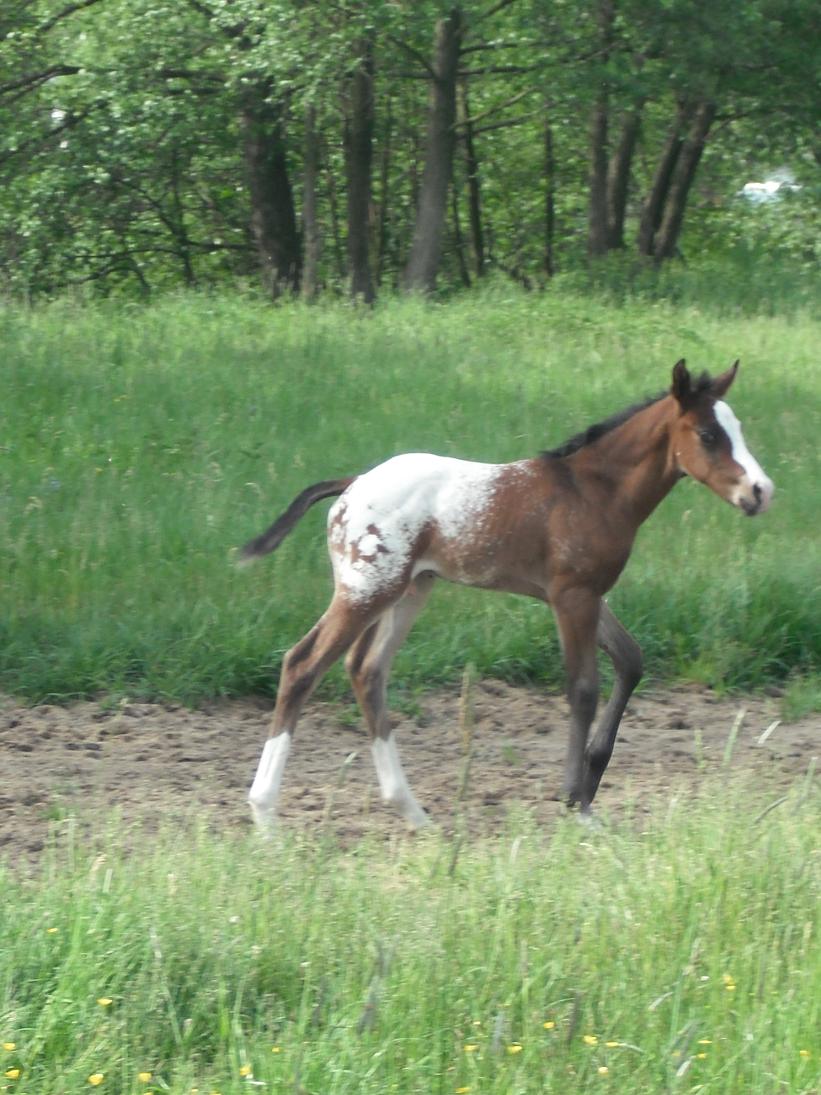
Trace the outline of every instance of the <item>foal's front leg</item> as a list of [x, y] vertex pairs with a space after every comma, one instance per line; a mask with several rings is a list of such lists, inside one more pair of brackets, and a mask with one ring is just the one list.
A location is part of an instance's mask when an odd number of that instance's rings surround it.
[[563, 788], [565, 799], [569, 805], [579, 804], [583, 813], [589, 811], [591, 796], [586, 794], [586, 750], [590, 726], [595, 716], [599, 690], [596, 651], [596, 638], [601, 599], [585, 590], [569, 589], [551, 597], [551, 603], [557, 620], [566, 670], [567, 694], [571, 710], [571, 723]]
[[592, 802], [611, 757], [621, 720], [629, 699], [642, 676], [643, 667], [641, 650], [638, 644], [624, 627], [606, 603], [602, 600], [597, 635], [598, 645], [606, 652], [613, 664], [616, 677], [611, 695], [587, 748], [586, 756], [587, 760], [583, 798], [588, 802]]

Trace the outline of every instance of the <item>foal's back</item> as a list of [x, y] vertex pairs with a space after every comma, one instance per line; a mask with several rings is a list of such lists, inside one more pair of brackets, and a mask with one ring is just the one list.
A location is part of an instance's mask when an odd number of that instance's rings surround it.
[[399, 590], [424, 572], [450, 581], [543, 596], [544, 584], [546, 501], [550, 493], [549, 475], [538, 459], [505, 464], [488, 464], [426, 454], [404, 454], [393, 458], [357, 478], [332, 507], [328, 520], [329, 546], [337, 583], [352, 600], [365, 600], [378, 593]]

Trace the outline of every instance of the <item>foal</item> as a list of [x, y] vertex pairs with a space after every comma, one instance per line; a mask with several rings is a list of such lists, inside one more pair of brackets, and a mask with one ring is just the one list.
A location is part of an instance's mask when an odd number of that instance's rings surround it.
[[[558, 448], [529, 459], [499, 466], [421, 454], [399, 455], [359, 476], [321, 482], [305, 489], [269, 529], [246, 545], [241, 554], [246, 561], [273, 551], [314, 502], [341, 495], [328, 514], [328, 544], [336, 584], [331, 604], [312, 629], [284, 657], [271, 734], [265, 745], [248, 798], [257, 823], [272, 823], [283, 772], [299, 712], [325, 671], [342, 655], [371, 735], [373, 756], [382, 796], [415, 828], [429, 821], [407, 783], [388, 719], [385, 690], [392, 661], [438, 578], [467, 585], [528, 595], [549, 603], [556, 617], [565, 665], [571, 724], [563, 787], [565, 799], [587, 813], [611, 755], [622, 714], [642, 672], [641, 649], [603, 600], [626, 564], [638, 528], [682, 476], [690, 475], [750, 516], [768, 509], [774, 486], [745, 446], [738, 421], [723, 398], [735, 378], [738, 363], [719, 377], [692, 378], [682, 359], [673, 367], [671, 391], [599, 423]], [[588, 739], [598, 700], [597, 645], [607, 653], [615, 669], [615, 685], [592, 738]]]

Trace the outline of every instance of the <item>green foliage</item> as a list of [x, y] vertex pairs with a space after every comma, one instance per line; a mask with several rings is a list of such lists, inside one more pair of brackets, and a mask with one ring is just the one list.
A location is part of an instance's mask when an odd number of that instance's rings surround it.
[[[278, 109], [297, 212], [299, 208], [306, 104], [315, 106], [322, 145], [318, 213], [322, 238], [320, 286], [336, 292], [345, 281], [345, 176], [342, 137], [348, 108], [344, 84], [357, 55], [353, 44], [364, 32], [372, 36], [376, 61], [372, 255], [384, 288], [396, 285], [410, 245], [423, 160], [428, 60], [435, 21], [450, 7], [443, 3], [332, 5], [285, 0], [190, 3], [120, 0], [67, 5], [57, 0], [14, 0], [0, 17], [0, 288], [19, 295], [49, 295], [82, 285], [104, 294], [142, 295], [181, 285], [219, 285], [258, 277], [251, 228], [253, 212], [239, 122], [243, 97], [255, 89]], [[745, 209], [734, 195], [755, 170], [789, 165], [809, 196], [818, 179], [814, 91], [818, 84], [817, 51], [810, 50], [816, 12], [806, 0], [703, 4], [677, 0], [657, 6], [618, 4], [606, 50], [597, 30], [603, 5], [527, 2], [487, 6], [464, 2], [465, 48], [461, 68], [474, 119], [487, 263], [531, 285], [544, 278], [546, 172], [544, 146], [547, 125], [554, 143], [555, 263], [565, 272], [584, 264], [589, 172], [588, 124], [592, 101], [607, 88], [612, 152], [624, 114], [643, 103], [641, 143], [631, 174], [627, 248], [632, 249], [638, 216], [679, 102], [708, 93], [719, 103], [719, 121], [710, 140], [682, 247], [688, 260], [738, 244], [762, 254], [776, 246], [794, 261], [810, 263], [814, 252], [812, 224], [775, 204], [768, 212]], [[461, 282], [468, 252], [467, 167], [460, 151], [441, 279], [449, 289]]]
[[54, 824], [55, 843], [31, 874], [9, 868], [0, 873], [5, 898], [0, 909], [0, 1067], [20, 1073], [10, 1090], [78, 1095], [98, 1076], [100, 1091], [242, 1092], [252, 1079], [269, 1090], [340, 1093], [547, 1093], [613, 1090], [643, 1093], [714, 1088], [730, 1095], [770, 1095], [774, 1086], [801, 1095], [817, 1090], [819, 1009], [818, 876], [813, 860], [819, 820], [817, 796], [807, 782], [778, 804], [759, 800], [741, 785], [715, 786], [642, 810], [639, 817], [590, 833], [569, 818], [545, 834], [520, 816], [498, 840], [453, 842], [436, 835], [391, 844], [364, 844], [343, 854], [327, 835], [285, 836], [262, 847], [244, 834], [223, 835], [205, 818], [149, 838], [112, 826], [83, 842], [74, 818]]
[[[0, 589], [0, 688], [36, 699], [108, 692], [186, 698], [273, 691], [281, 656], [324, 610], [330, 590], [321, 507], [307, 516], [274, 556], [243, 572], [232, 567], [230, 552], [268, 524], [307, 483], [364, 469], [400, 451], [427, 451], [500, 462], [531, 455], [666, 384], [673, 360], [685, 355], [693, 367], [716, 371], [740, 355], [743, 367], [732, 399], [752, 450], [777, 484], [773, 512], [750, 522], [691, 482], [681, 484], [644, 529], [612, 603], [645, 647], [651, 675], [684, 675], [727, 686], [750, 687], [816, 672], [821, 657], [819, 551], [814, 520], [819, 463], [815, 418], [817, 324], [800, 311], [781, 316], [752, 316], [729, 294], [725, 313], [694, 306], [695, 274], [690, 271], [678, 306], [643, 295], [616, 305], [589, 289], [535, 296], [499, 283], [439, 306], [413, 301], [387, 301], [369, 313], [345, 305], [268, 307], [248, 299], [189, 295], [144, 307], [79, 307], [68, 301], [32, 310], [0, 310], [0, 334], [6, 358], [0, 397], [8, 422], [0, 455], [2, 585]], [[441, 585], [397, 661], [397, 679], [408, 687], [454, 678], [469, 660], [485, 675], [559, 683], [562, 673], [554, 631], [544, 605]]]

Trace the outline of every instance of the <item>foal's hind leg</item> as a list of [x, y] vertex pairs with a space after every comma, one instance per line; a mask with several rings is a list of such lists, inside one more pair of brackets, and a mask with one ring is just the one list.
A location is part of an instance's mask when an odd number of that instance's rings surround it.
[[428, 817], [413, 795], [404, 772], [389, 721], [386, 700], [387, 683], [393, 658], [407, 635], [428, 597], [433, 581], [433, 577], [420, 577], [413, 582], [404, 595], [361, 635], [347, 655], [346, 666], [356, 695], [372, 737], [372, 751], [383, 802], [392, 804], [414, 829], [428, 824]]
[[270, 736], [265, 745], [249, 795], [249, 800], [256, 823], [264, 828], [270, 826], [273, 821], [283, 773], [296, 723], [304, 704], [324, 674], [365, 629], [382, 606], [359, 607], [351, 605], [342, 595], [336, 594], [328, 609], [307, 635], [288, 651], [284, 658]]
[[602, 600], [597, 633], [597, 643], [610, 657], [616, 673], [616, 678], [611, 695], [587, 748], [583, 801], [588, 804], [593, 800], [604, 772], [612, 754], [621, 719], [629, 699], [642, 676], [642, 656], [640, 647], [603, 600]]

